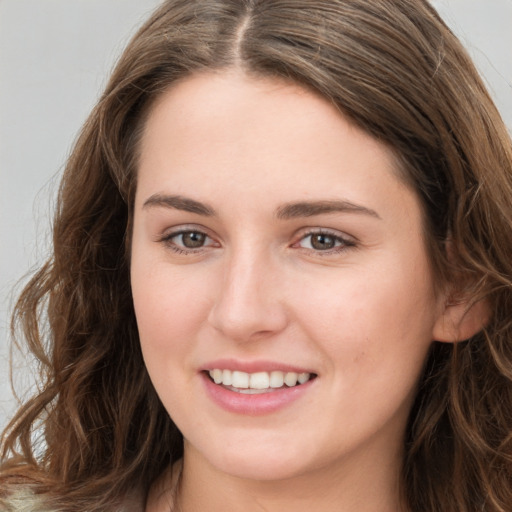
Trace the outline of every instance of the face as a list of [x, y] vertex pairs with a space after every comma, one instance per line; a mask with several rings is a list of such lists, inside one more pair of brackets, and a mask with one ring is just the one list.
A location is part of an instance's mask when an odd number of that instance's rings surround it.
[[165, 407], [185, 437], [185, 457], [206, 462], [219, 471], [250, 478], [275, 479], [344, 467], [350, 461], [396, 463], [409, 410], [440, 311], [424, 241], [420, 207], [416, 194], [400, 181], [391, 151], [354, 126], [326, 101], [294, 85], [242, 76], [234, 73], [191, 76], [161, 96], [151, 111], [143, 134], [134, 219], [131, 266], [133, 296], [146, 368]]

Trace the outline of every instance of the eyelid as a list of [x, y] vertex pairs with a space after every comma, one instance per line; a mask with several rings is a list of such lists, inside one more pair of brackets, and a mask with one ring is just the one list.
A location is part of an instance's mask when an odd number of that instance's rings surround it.
[[351, 241], [355, 243], [359, 240], [354, 236], [338, 229], [322, 227], [312, 225], [314, 226], [309, 226], [303, 227], [297, 230], [294, 235], [294, 238], [297, 239], [313, 234], [324, 234], [339, 238], [347, 241]]

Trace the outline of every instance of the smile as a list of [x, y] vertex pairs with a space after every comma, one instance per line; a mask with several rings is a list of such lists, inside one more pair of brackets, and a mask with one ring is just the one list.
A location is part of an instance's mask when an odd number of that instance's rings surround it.
[[207, 372], [215, 384], [221, 385], [232, 391], [245, 394], [254, 394], [265, 393], [284, 388], [289, 388], [304, 384], [316, 376], [310, 373], [302, 373], [279, 371], [262, 371], [254, 373], [248, 373], [241, 371], [237, 371], [226, 369], [212, 369]]
[[216, 405], [230, 413], [253, 416], [264, 415], [274, 413], [292, 406], [296, 402], [300, 403], [303, 396], [309, 396], [318, 388], [319, 374], [304, 366], [293, 366], [274, 361], [244, 361], [224, 359], [211, 362], [201, 368], [199, 374], [207, 395]]

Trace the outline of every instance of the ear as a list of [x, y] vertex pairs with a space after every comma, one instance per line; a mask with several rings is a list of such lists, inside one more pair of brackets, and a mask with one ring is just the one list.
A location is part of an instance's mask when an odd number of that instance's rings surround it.
[[437, 341], [454, 343], [468, 339], [482, 330], [488, 323], [491, 317], [491, 309], [488, 300], [485, 298], [477, 301], [471, 300], [445, 301], [441, 311], [436, 320], [433, 331], [433, 339]]

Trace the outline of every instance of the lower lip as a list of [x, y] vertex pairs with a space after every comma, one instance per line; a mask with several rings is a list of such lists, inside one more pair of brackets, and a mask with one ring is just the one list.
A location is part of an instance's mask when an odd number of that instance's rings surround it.
[[205, 373], [201, 374], [208, 395], [215, 403], [228, 412], [252, 416], [268, 414], [272, 413], [284, 408], [300, 398], [310, 389], [316, 378], [309, 381], [303, 384], [288, 388], [286, 387], [263, 393], [253, 394], [246, 394], [232, 391], [220, 385], [215, 384]]

